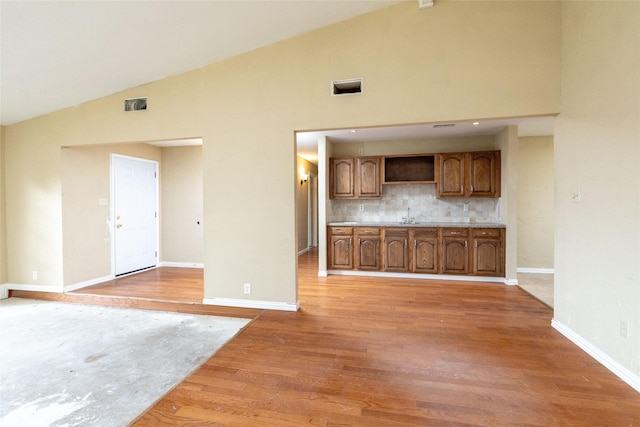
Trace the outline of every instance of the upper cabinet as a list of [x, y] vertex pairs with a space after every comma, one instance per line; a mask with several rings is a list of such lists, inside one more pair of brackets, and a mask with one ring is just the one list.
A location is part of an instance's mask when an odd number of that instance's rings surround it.
[[384, 177], [383, 184], [405, 184], [414, 183], [418, 184], [435, 183], [435, 155], [432, 154], [428, 155], [391, 156], [384, 157], [383, 163], [384, 167]]
[[330, 165], [329, 177], [330, 185], [330, 198], [334, 199], [365, 198], [381, 198], [381, 157], [360, 157], [358, 158], [330, 158]]
[[437, 190], [437, 197], [500, 197], [500, 151], [490, 151], [488, 152], [453, 153], [439, 154], [439, 176]]

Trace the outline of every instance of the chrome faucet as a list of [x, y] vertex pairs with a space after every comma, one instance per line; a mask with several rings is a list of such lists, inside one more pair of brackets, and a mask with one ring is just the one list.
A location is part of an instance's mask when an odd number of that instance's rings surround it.
[[402, 217], [402, 224], [415, 224], [415, 218], [412, 218], [410, 215], [410, 207], [408, 207], [407, 210], [407, 215], [406, 217]]

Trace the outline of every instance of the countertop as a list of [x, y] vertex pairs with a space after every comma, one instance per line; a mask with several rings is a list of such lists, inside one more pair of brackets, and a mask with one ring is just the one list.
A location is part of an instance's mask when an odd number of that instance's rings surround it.
[[329, 222], [327, 226], [341, 226], [364, 227], [422, 227], [426, 228], [430, 227], [443, 228], [506, 228], [506, 225], [497, 223], [473, 223], [451, 222], [420, 222], [409, 224], [405, 224], [398, 222], [369, 222], [347, 221], [340, 222]]

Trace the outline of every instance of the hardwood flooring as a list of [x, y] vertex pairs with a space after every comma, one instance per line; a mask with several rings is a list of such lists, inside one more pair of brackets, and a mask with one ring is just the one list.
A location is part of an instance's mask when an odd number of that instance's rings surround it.
[[334, 276], [317, 278], [317, 254], [312, 252], [299, 256], [299, 299], [302, 307], [298, 312], [254, 311], [255, 320], [210, 359], [132, 424], [138, 426], [418, 426], [640, 426], [640, 395], [551, 327], [552, 310], [521, 289], [500, 284]]

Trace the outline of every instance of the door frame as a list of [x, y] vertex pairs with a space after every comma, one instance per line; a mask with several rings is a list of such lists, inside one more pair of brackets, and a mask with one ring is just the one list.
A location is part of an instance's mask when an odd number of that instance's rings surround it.
[[[116, 267], [116, 252], [115, 229], [116, 225], [115, 216], [115, 164], [114, 159], [118, 158], [153, 164], [155, 167], [156, 178], [155, 183], [155, 204], [154, 209], [157, 214], [155, 218], [155, 245], [157, 249], [155, 256], [155, 268], [159, 266], [160, 250], [160, 233], [159, 184], [159, 163], [158, 161], [114, 153], [110, 153], [110, 219], [109, 225], [111, 240], [111, 270], [110, 274], [112, 278], [116, 277], [115, 273]], [[138, 271], [123, 274], [117, 277], [122, 277], [131, 274], [137, 273]]]

